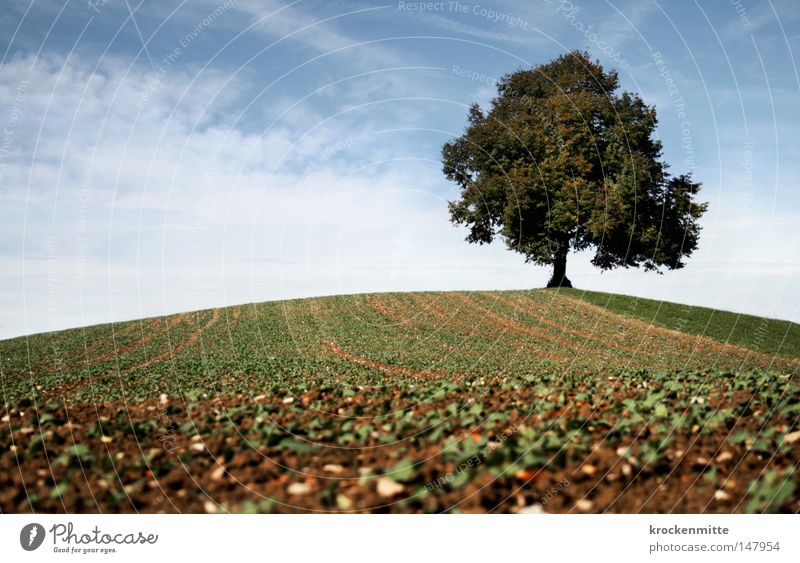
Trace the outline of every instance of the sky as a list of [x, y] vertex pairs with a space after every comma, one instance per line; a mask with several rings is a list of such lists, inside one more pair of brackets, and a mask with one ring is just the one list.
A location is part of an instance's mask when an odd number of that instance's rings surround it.
[[799, 58], [800, 6], [796, 1], [564, 1], [398, 2], [230, 0], [139, 0], [1, 1], [0, 31], [0, 338], [212, 307], [305, 296], [382, 291], [542, 288], [552, 272], [528, 263], [500, 241], [482, 246], [465, 243], [466, 229], [450, 224], [447, 205], [459, 192], [441, 173], [441, 144], [463, 133], [469, 103], [488, 104], [498, 78], [580, 48], [619, 73], [621, 88], [637, 93], [659, 112], [658, 134], [672, 173], [692, 172], [710, 206], [702, 220], [701, 244], [684, 269], [656, 274], [629, 268], [603, 272], [590, 266], [591, 253], [570, 254], [567, 273], [575, 286], [799, 321], [800, 110]]

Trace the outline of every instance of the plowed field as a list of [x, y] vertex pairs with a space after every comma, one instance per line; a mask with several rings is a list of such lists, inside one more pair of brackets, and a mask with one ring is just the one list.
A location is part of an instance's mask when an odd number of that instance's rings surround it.
[[532, 291], [374, 294], [272, 302], [31, 336], [0, 342], [0, 368], [4, 405], [0, 427], [0, 511], [5, 512], [721, 512], [799, 512], [800, 409], [799, 358], [765, 350], [756, 334], [749, 347], [741, 334], [736, 344], [668, 328], [580, 300], [578, 292]]

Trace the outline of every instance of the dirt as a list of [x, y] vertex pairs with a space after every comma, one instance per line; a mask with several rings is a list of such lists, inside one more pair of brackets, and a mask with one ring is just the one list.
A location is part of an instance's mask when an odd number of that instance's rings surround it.
[[[461, 488], [428, 485], [457, 470], [455, 462], [442, 460], [442, 443], [422, 444], [407, 436], [387, 445], [374, 442], [354, 449], [326, 443], [310, 452], [296, 452], [276, 444], [254, 443], [251, 430], [260, 424], [255, 413], [268, 404], [274, 413], [267, 418], [276, 427], [302, 427], [318, 414], [318, 408], [288, 412], [283, 398], [226, 397], [200, 402], [189, 415], [181, 398], [143, 403], [69, 404], [46, 412], [58, 423], [37, 425], [39, 410], [27, 409], [21, 416], [15, 412], [14, 422], [22, 429], [12, 433], [17, 451], [0, 456], [0, 507], [3, 512], [207, 512], [209, 501], [226, 510], [239, 511], [249, 500], [270, 499], [268, 511], [279, 512], [513, 512], [541, 502], [544, 512], [579, 512], [589, 499], [592, 512], [741, 512], [749, 483], [768, 468], [779, 469], [792, 464], [792, 459], [773, 458], [731, 448], [726, 439], [738, 428], [677, 436], [663, 457], [654, 465], [630, 461], [616, 449], [648, 439], [641, 433], [608, 443], [599, 427], [592, 433], [592, 449], [584, 456], [572, 456], [563, 467], [518, 471], [509, 463], [500, 466], [481, 463], [468, 469], [470, 480]], [[525, 390], [518, 393], [497, 393], [484, 397], [486, 408], [510, 412], [510, 429], [534, 422], [531, 416], [558, 418], [590, 416], [604, 405], [574, 405], [561, 412], [529, 414], [513, 405], [531, 401]], [[395, 463], [399, 455], [423, 462], [410, 482], [400, 483], [403, 491], [387, 499], [378, 494], [379, 473], [365, 475], [365, 468], [383, 468]], [[156, 428], [138, 437], [131, 432], [114, 431], [106, 443], [94, 429], [102, 421], [156, 421]], [[72, 443], [88, 444], [93, 459], [90, 463], [66, 465], [55, 460]], [[331, 412], [360, 403], [368, 414], [383, 398], [358, 395], [350, 401], [340, 398], [324, 406]], [[448, 396], [440, 404], [406, 404], [417, 418], [453, 399]], [[28, 455], [30, 441], [40, 429], [47, 437], [38, 455]], [[226, 411], [250, 404], [253, 412], [229, 424]], [[325, 396], [313, 390], [295, 401], [307, 405]], [[70, 484], [60, 497], [50, 494], [56, 483]], [[466, 429], [460, 439], [481, 439], [479, 427], [472, 434]], [[200, 432], [177, 430], [191, 421]], [[384, 390], [389, 397], [400, 397], [400, 390]], [[137, 466], [130, 464], [147, 456], [148, 461]], [[716, 485], [707, 476], [713, 470]], [[325, 469], [340, 466], [338, 473]]]

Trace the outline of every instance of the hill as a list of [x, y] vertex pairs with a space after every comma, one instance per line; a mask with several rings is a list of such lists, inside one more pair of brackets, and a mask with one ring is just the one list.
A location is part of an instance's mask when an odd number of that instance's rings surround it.
[[800, 357], [800, 325], [787, 321], [712, 309], [708, 308], [615, 294], [568, 289], [563, 289], [563, 294], [602, 307], [606, 310], [637, 318], [661, 327], [669, 328], [697, 335], [706, 336], [722, 342], [734, 344], [757, 351], [772, 354], [779, 354], [796, 358]]
[[799, 510], [800, 500], [795, 487], [800, 406], [797, 380], [797, 325], [627, 297], [572, 291], [536, 291], [367, 294], [261, 303], [32, 336], [0, 342], [5, 427], [0, 436], [0, 508], [4, 511], [432, 511], [729, 511]]

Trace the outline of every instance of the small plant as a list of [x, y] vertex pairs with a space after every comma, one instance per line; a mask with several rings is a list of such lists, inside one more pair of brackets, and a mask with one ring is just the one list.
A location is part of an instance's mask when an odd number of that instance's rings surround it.
[[778, 512], [785, 501], [792, 495], [796, 488], [792, 467], [781, 472], [774, 469], [768, 471], [759, 478], [751, 482], [748, 490], [749, 500], [745, 509], [747, 513]]

